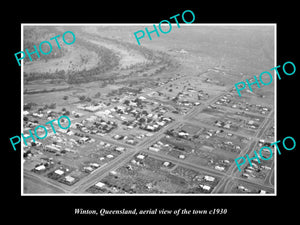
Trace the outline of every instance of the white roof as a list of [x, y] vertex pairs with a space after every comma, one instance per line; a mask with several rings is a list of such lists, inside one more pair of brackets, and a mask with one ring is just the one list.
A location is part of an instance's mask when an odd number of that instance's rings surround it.
[[209, 191], [211, 188], [210, 186], [206, 185], [200, 185], [200, 187], [201, 187], [205, 190]]
[[56, 174], [60, 175], [64, 174], [64, 171], [63, 171], [59, 169], [58, 169], [54, 171]]
[[151, 145], [148, 149], [152, 151], [153, 151], [157, 152], [161, 150], [159, 148], [151, 147]]
[[212, 181], [212, 182], [216, 179], [214, 177], [210, 176], [204, 176], [204, 179], [208, 181]]
[[145, 156], [140, 154], [140, 155], [137, 156], [138, 159], [144, 159], [145, 157]]
[[95, 167], [99, 167], [100, 165], [96, 163], [90, 163], [90, 165]]
[[119, 147], [121, 146], [117, 147], [116, 148], [117, 151], [122, 151], [126, 149], [123, 147]]
[[99, 182], [95, 184], [95, 186], [100, 187], [100, 188], [104, 186], [105, 186], [105, 184], [101, 182]]
[[167, 162], [167, 161], [162, 164], [165, 166], [171, 165], [170, 164], [170, 162]]
[[222, 171], [226, 168], [219, 166], [215, 166], [215, 170], [216, 169], [220, 171]]
[[44, 170], [45, 168], [45, 166], [43, 165], [41, 165], [37, 167], [34, 169], [39, 171], [40, 170]]
[[118, 173], [115, 171], [110, 171], [111, 174], [116, 175]]
[[71, 182], [72, 182], [76, 179], [72, 177], [68, 175], [68, 176], [65, 177], [66, 181]]

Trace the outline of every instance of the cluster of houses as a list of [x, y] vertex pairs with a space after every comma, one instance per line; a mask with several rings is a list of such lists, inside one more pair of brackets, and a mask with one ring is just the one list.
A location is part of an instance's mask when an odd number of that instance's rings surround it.
[[99, 110], [107, 107], [108, 105], [107, 103], [99, 102], [100, 103], [90, 104], [78, 104], [77, 107], [79, 109], [91, 112], [95, 112]]
[[47, 174], [47, 177], [62, 183], [69, 185], [71, 185], [80, 180], [79, 179], [79, 178], [71, 176], [70, 173], [72, 172], [70, 168], [64, 166], [60, 166], [60, 167], [51, 172]]
[[159, 130], [163, 127], [167, 125], [168, 123], [172, 122], [172, 118], [163, 116], [163, 115], [166, 111], [167, 110], [163, 107], [159, 108], [156, 112], [150, 113], [144, 108], [146, 107], [144, 103], [145, 98], [142, 96], [133, 100], [125, 100], [123, 104], [126, 106], [118, 106], [113, 108], [113, 110], [120, 118], [123, 121], [122, 124], [127, 126], [130, 129], [137, 127], [143, 130], [149, 131], [151, 132], [155, 132]]
[[[259, 163], [257, 158], [256, 158], [252, 160], [252, 166], [249, 165], [245, 167], [243, 173], [242, 172], [242, 177], [247, 178], [253, 178], [264, 179], [269, 171], [271, 171], [271, 167], [267, 165], [266, 166], [266, 161], [262, 160], [260, 154], [258, 154], [258, 158], [260, 158], [260, 162]], [[268, 158], [270, 157], [270, 153], [269, 150], [265, 149], [263, 149], [261, 153], [264, 158]], [[264, 141], [266, 140], [259, 140], [258, 145], [259, 147], [264, 146], [270, 146], [271, 143], [267, 142]]]
[[149, 148], [148, 146], [148, 150], [156, 152], [159, 152], [161, 150], [167, 151], [178, 150], [182, 152], [178, 156], [179, 159], [185, 159], [186, 157], [186, 156], [183, 152], [186, 150], [182, 147], [176, 146], [171, 144], [160, 142], [162, 141], [158, 141], [152, 145]]
[[255, 113], [258, 113], [264, 115], [268, 114], [271, 110], [271, 107], [265, 106], [258, 104], [253, 104], [249, 103], [246, 101], [236, 101], [232, 99], [236, 97], [232, 94], [225, 94], [214, 103], [214, 104], [218, 105], [227, 106], [238, 109]]
[[233, 128], [232, 127], [232, 123], [233, 125], [232, 121], [229, 120], [225, 121], [219, 120], [217, 120], [214, 122], [215, 126], [222, 128], [229, 129]]
[[247, 193], [254, 193], [256, 192], [260, 194], [267, 194], [267, 191], [263, 190], [264, 189], [256, 190], [250, 189], [242, 185], [238, 185], [237, 188], [239, 191]]
[[99, 120], [99, 118], [95, 116], [92, 116], [88, 118], [79, 122], [74, 123], [74, 127], [79, 130], [85, 133], [96, 134], [103, 135], [109, 133], [118, 126], [117, 123], [116, 123], [112, 121], [107, 121], [101, 118]]

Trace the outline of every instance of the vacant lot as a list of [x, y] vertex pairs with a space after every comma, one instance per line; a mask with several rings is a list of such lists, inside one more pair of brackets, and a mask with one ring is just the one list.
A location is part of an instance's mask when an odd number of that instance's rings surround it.
[[42, 181], [41, 180], [30, 176], [30, 177], [25, 175], [24, 178], [24, 193], [30, 194], [31, 193], [35, 194], [36, 193], [43, 193], [52, 194], [50, 193], [57, 194], [64, 193], [64, 191], [60, 189], [53, 186], [47, 184]]

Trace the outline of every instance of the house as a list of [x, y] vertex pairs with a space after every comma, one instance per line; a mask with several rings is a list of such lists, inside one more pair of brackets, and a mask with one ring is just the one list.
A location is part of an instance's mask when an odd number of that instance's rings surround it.
[[215, 169], [220, 171], [224, 171], [226, 169], [224, 167], [220, 166], [215, 166]]
[[119, 152], [124, 152], [125, 148], [123, 147], [119, 147], [121, 146], [115, 148], [115, 150]]
[[221, 121], [217, 121], [215, 124], [216, 126], [221, 127], [222, 126], [222, 122]]
[[168, 167], [170, 164], [170, 162], [166, 161], [163, 163], [163, 166]]
[[110, 171], [109, 173], [112, 175], [117, 175], [117, 172], [115, 171]]
[[223, 160], [223, 162], [229, 164], [231, 162], [228, 160]]
[[249, 192], [251, 191], [247, 188], [241, 185], [240, 184], [237, 188], [240, 190], [244, 191], [245, 192]]
[[83, 168], [85, 172], [89, 172], [89, 173], [93, 171], [94, 169], [92, 167], [88, 166], [87, 167], [83, 167]]
[[249, 125], [253, 125], [254, 123], [254, 121], [253, 120], [249, 120], [248, 123]]
[[23, 111], [23, 115], [26, 116], [30, 114], [28, 111]]
[[208, 175], [204, 176], [204, 179], [207, 181], [213, 182], [215, 179], [214, 177], [210, 176], [206, 176]]
[[246, 188], [244, 186], [240, 185], [237, 187], [239, 190], [244, 190]]
[[90, 166], [97, 168], [101, 165], [98, 164], [96, 163], [90, 163]]
[[225, 123], [224, 128], [229, 129], [230, 129], [231, 125], [230, 124], [226, 124]]
[[182, 154], [178, 156], [178, 158], [183, 159], [185, 159], [185, 155], [182, 155]]
[[105, 157], [109, 158], [113, 158], [114, 156], [110, 154]]
[[97, 187], [102, 188], [106, 185], [104, 183], [100, 182], [99, 182], [94, 185]]
[[43, 114], [33, 113], [32, 115], [36, 117], [41, 118], [43, 117]]
[[149, 125], [147, 125], [146, 129], [152, 131], [154, 131], [155, 128], [153, 126]]
[[265, 194], [268, 193], [264, 190], [261, 190], [260, 189], [259, 194]]
[[65, 174], [63, 173], [65, 172], [59, 169], [58, 169], [53, 172], [61, 176], [61, 175]]
[[65, 180], [69, 183], [71, 183], [75, 181], [75, 178], [73, 177], [68, 175], [68, 176], [65, 177]]
[[152, 147], [147, 148], [152, 151], [153, 151], [157, 152], [161, 150], [158, 148]]
[[165, 122], [163, 121], [159, 122], [156, 123], [160, 126], [164, 126], [165, 124]]
[[130, 139], [125, 142], [129, 144], [134, 144], [134, 140], [132, 139]]
[[178, 136], [185, 137], [189, 135], [188, 133], [182, 131], [178, 133]]
[[39, 171], [47, 169], [46, 168], [43, 164], [41, 165], [40, 165], [36, 167], [35, 166], [35, 170]]
[[143, 160], [145, 157], [145, 155], [140, 154], [136, 157], [139, 159]]
[[245, 173], [244, 174], [243, 172], [242, 177], [249, 178], [249, 174]]
[[207, 185], [200, 184], [199, 186], [203, 189], [207, 191], [210, 191], [211, 187]]
[[271, 170], [271, 167], [265, 166], [263, 165], [260, 167], [267, 170]]

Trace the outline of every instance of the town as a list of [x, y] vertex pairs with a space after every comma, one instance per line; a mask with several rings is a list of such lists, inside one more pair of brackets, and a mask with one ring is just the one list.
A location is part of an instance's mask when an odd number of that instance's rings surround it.
[[[138, 194], [197, 194], [201, 195], [214, 194], [274, 194], [275, 167], [273, 158], [257, 163], [253, 158], [251, 166], [245, 164], [239, 172], [234, 159], [247, 154], [252, 157], [253, 152], [274, 142], [274, 84], [269, 85], [252, 93], [246, 92], [241, 98], [232, 85], [249, 74], [250, 69], [240, 62], [240, 67], [235, 67], [220, 56], [220, 60], [202, 56], [191, 48], [187, 49], [180, 47], [170, 49], [170, 45], [161, 44], [161, 50], [154, 50], [158, 40], [142, 47], [130, 42], [130, 35], [125, 36], [137, 28], [116, 26], [108, 27], [82, 27], [71, 28], [76, 35], [76, 44], [55, 58], [24, 62], [24, 80], [23, 133], [33, 129], [39, 137], [43, 137], [44, 131], [36, 128], [51, 121], [55, 125], [59, 122], [55, 119], [66, 115], [72, 123], [63, 120], [65, 129], [48, 130], [47, 137], [36, 140], [26, 139], [27, 145], [22, 145], [23, 163], [23, 194], [121, 195]], [[24, 26], [25, 31], [34, 34], [38, 29], [39, 35], [57, 32], [67, 28], [58, 26], [54, 29], [46, 27], [28, 28]], [[190, 29], [184, 26], [178, 35], [184, 35], [201, 28], [195, 26]], [[231, 35], [232, 31], [224, 29], [211, 32], [225, 32], [224, 38]], [[124, 35], [124, 40], [109, 38], [110, 35]], [[104, 60], [100, 53], [109, 58]], [[58, 68], [54, 70], [47, 63]], [[96, 60], [103, 60], [98, 65]], [[208, 33], [211, 28], [205, 28]], [[230, 50], [227, 54], [233, 54]]]

